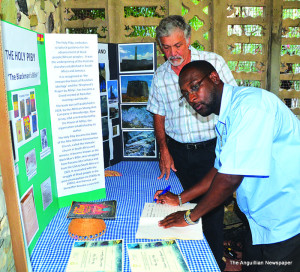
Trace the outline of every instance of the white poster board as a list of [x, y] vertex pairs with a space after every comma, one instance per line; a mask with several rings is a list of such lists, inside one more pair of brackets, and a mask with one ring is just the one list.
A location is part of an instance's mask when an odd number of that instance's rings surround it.
[[45, 34], [46, 60], [47, 65], [48, 83], [54, 154], [57, 188], [59, 197], [96, 190], [105, 187], [101, 122], [99, 83], [98, 56], [98, 46], [97, 35], [73, 34]]
[[37, 32], [30, 31], [2, 21], [1, 23], [2, 31], [2, 36], [3, 56], [5, 68], [5, 78], [7, 91], [38, 85], [40, 85], [40, 72], [38, 52], [37, 43]]

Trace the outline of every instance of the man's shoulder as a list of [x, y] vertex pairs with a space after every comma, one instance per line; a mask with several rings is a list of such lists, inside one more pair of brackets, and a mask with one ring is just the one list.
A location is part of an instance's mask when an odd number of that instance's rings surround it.
[[260, 88], [252, 87], [238, 86], [240, 87], [234, 87], [233, 90], [232, 102], [240, 107], [247, 108], [253, 108], [251, 109], [261, 108], [262, 104], [266, 103], [266, 101], [264, 101], [263, 97], [268, 96], [268, 92], [265, 90]]
[[164, 74], [169, 73], [169, 65], [168, 61], [166, 61], [157, 68], [154, 74], [154, 77], [162, 77]]
[[217, 54], [217, 53], [206, 51], [199, 51], [196, 49], [192, 47], [191, 46], [192, 60], [207, 60], [205, 61], [214, 60], [223, 60], [223, 57]]
[[191, 50], [191, 54], [194, 55], [202, 57], [205, 56], [217, 57], [221, 57], [220, 55], [214, 52], [209, 51], [199, 50], [192, 46], [190, 48]]

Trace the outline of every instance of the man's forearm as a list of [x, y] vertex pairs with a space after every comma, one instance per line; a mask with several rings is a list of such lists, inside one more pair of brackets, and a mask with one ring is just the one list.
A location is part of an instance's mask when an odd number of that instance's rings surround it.
[[207, 192], [193, 210], [190, 216], [191, 220], [195, 221], [215, 208], [222, 204], [238, 187], [243, 180], [243, 176], [237, 175], [233, 175], [217, 173], [214, 178], [212, 182], [210, 187]]
[[181, 194], [182, 203], [185, 203], [190, 201], [206, 193], [208, 190], [218, 170], [213, 167], [201, 180], [192, 187], [191, 188], [186, 190], [182, 193]]

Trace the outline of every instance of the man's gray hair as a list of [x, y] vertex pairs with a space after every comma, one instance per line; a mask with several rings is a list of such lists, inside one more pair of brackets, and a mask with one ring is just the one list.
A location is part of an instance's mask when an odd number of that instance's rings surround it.
[[191, 26], [187, 23], [185, 21], [183, 17], [179, 15], [171, 15], [161, 20], [157, 28], [156, 29], [156, 37], [159, 43], [160, 43], [160, 38], [163, 37], [170, 36], [174, 30], [179, 29], [183, 31], [184, 33], [185, 39], [188, 40], [191, 36]]

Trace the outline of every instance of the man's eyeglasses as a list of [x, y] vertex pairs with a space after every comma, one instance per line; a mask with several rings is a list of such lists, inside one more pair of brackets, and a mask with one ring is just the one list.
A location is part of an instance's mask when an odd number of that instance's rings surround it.
[[193, 85], [191, 87], [189, 92], [186, 92], [180, 96], [179, 101], [181, 105], [184, 97], [188, 102], [189, 98], [189, 94], [193, 94], [193, 93], [197, 92], [201, 84], [211, 73], [211, 72], [207, 74], [202, 78], [202, 79], [198, 81]]

